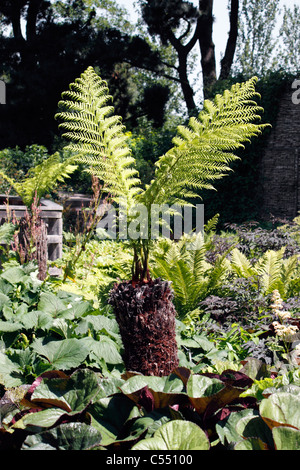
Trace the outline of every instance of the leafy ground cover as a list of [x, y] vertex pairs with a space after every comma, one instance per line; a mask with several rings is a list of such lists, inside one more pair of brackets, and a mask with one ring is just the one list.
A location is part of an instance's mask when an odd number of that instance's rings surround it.
[[[130, 269], [131, 259], [122, 246], [113, 241], [100, 241], [95, 237], [89, 241], [76, 269], [76, 277], [62, 281], [49, 277], [44, 281], [38, 280], [36, 264], [20, 265], [13, 257], [4, 261], [0, 277], [0, 449], [81, 450], [85, 449], [130, 450], [286, 450], [299, 449], [300, 441], [300, 349], [300, 311], [299, 222], [297, 218], [293, 223], [268, 230], [245, 227], [231, 227], [230, 231], [217, 234], [212, 227], [207, 227], [204, 237], [191, 240], [198, 245], [196, 250], [186, 250], [187, 242], [159, 241], [151, 259], [152, 273], [172, 281], [177, 312], [177, 341], [179, 349], [179, 367], [167, 377], [149, 377], [126, 371], [122, 359], [123, 348], [117, 323], [107, 302], [107, 294], [112, 283]], [[65, 253], [60, 265], [69, 260], [70, 246], [65, 245]], [[268, 241], [268, 237], [277, 242], [272, 245]]]

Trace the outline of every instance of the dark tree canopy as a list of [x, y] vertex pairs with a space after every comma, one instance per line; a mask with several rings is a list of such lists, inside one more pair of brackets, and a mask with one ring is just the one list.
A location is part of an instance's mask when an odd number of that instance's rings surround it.
[[[102, 77], [108, 82], [113, 94], [116, 111], [126, 120], [130, 120], [134, 123], [139, 114], [144, 114], [143, 103], [144, 99], [149, 102], [149, 95], [152, 89], [147, 89], [145, 96], [140, 96], [137, 103], [133, 98], [133, 85], [129, 68], [144, 68], [159, 73], [162, 68], [159, 53], [152, 50], [148, 42], [137, 36], [133, 36], [115, 28], [95, 26], [95, 10], [87, 8], [83, 0], [76, 1], [70, 0], [66, 1], [65, 16], [57, 15], [50, 2], [42, 0], [6, 0], [0, 3], [0, 20], [3, 25], [11, 28], [11, 35], [0, 34], [0, 48], [2, 67], [0, 73], [7, 84], [7, 104], [0, 107], [0, 148], [18, 145], [22, 146], [37, 143], [50, 147], [57, 132], [57, 124], [54, 119], [56, 108], [62, 90], [89, 65], [100, 68]], [[149, 106], [150, 119], [163, 120], [165, 101], [156, 100], [158, 90], [154, 91], [154, 99], [159, 105], [155, 111]], [[21, 27], [21, 23], [25, 23], [25, 28]]]
[[[199, 0], [199, 8], [195, 7], [191, 2], [180, 0], [140, 0], [143, 19], [147, 25], [150, 34], [158, 35], [163, 44], [170, 43], [176, 51], [178, 62], [177, 71], [183, 94], [189, 114], [194, 114], [197, 107], [194, 101], [194, 93], [189, 81], [188, 70], [188, 56], [197, 43], [200, 49], [202, 75], [203, 79], [203, 93], [205, 98], [209, 95], [211, 88], [215, 85], [217, 79], [215, 52], [215, 48], [213, 40], [213, 26], [214, 18], [213, 14], [214, 0]], [[225, 54], [221, 62], [221, 68], [220, 79], [225, 79], [229, 77], [235, 51], [238, 31], [238, 22], [239, 0], [231, 0], [230, 9], [230, 27]]]

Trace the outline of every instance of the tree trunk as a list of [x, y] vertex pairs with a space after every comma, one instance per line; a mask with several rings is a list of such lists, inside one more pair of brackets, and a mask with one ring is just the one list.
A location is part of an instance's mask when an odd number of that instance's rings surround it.
[[194, 99], [194, 92], [189, 82], [187, 71], [187, 54], [181, 54], [183, 55], [178, 54], [179, 63], [178, 70], [179, 77], [182, 91], [187, 108], [189, 116], [193, 116], [197, 112], [197, 108]]
[[238, 34], [238, 22], [239, 4], [239, 0], [231, 0], [230, 19], [230, 29], [226, 48], [224, 57], [221, 61], [221, 69], [220, 73], [219, 80], [223, 80], [228, 78], [229, 76], [235, 53]]
[[175, 308], [172, 302], [173, 294], [167, 281], [157, 279], [146, 282], [135, 283], [131, 281], [125, 281], [115, 286], [111, 291], [109, 302], [113, 307], [119, 327], [124, 349], [124, 361], [126, 370], [138, 372], [144, 375], [163, 376], [169, 375], [178, 365], [176, 334], [175, 329]]
[[187, 63], [188, 55], [191, 50], [196, 42], [198, 33], [198, 26], [197, 26], [193, 35], [189, 42], [184, 46], [179, 39], [175, 37], [174, 33], [170, 30], [167, 36], [171, 44], [177, 52], [178, 60], [178, 66], [177, 68], [182, 91], [183, 95], [187, 108], [189, 116], [192, 116], [196, 113], [197, 109], [194, 99], [194, 92], [189, 82], [188, 74], [187, 69]]
[[215, 84], [217, 79], [216, 72], [215, 49], [212, 37], [213, 29], [213, 0], [200, 0], [200, 6], [201, 14], [198, 20], [199, 32], [199, 40], [201, 55], [201, 61], [203, 80], [203, 88], [204, 98], [208, 98], [211, 87]]

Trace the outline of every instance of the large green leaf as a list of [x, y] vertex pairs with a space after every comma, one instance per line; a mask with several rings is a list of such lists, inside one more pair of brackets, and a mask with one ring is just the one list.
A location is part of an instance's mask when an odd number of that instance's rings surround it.
[[216, 395], [225, 388], [224, 383], [217, 379], [195, 374], [196, 375], [191, 375], [187, 383], [187, 393], [191, 402], [197, 411], [200, 413], [204, 412], [209, 403], [216, 398]]
[[285, 392], [280, 393], [275, 393], [271, 395], [266, 399], [262, 400], [259, 407], [260, 414], [264, 420], [271, 429], [278, 426], [289, 426], [294, 428], [300, 430], [300, 396]]
[[57, 408], [51, 407], [53, 408], [46, 409], [35, 413], [31, 413], [27, 414], [13, 425], [12, 428], [17, 429], [25, 429], [30, 427], [35, 428], [49, 428], [55, 425], [56, 422], [65, 414], [65, 410], [59, 409], [61, 408]]
[[83, 363], [89, 352], [83, 341], [75, 338], [67, 339], [59, 341], [51, 341], [45, 344], [39, 339], [35, 341], [32, 345], [33, 350], [40, 356], [46, 358], [49, 363], [49, 368], [56, 369], [66, 370], [76, 368], [80, 366]]
[[38, 311], [32, 311], [21, 316], [20, 320], [24, 326], [25, 329], [30, 330], [28, 329], [32, 329], [39, 330], [37, 329], [45, 330], [49, 329], [52, 325], [53, 321], [52, 315], [46, 312]]
[[103, 360], [109, 364], [122, 364], [123, 360], [118, 350], [116, 343], [108, 337], [101, 334], [98, 341], [92, 340], [91, 351], [89, 355], [91, 360], [99, 361]]
[[7, 306], [11, 304], [11, 301], [9, 297], [5, 294], [1, 292], [0, 293], [0, 311], [2, 310], [4, 306]]
[[211, 403], [215, 410], [219, 409], [230, 403], [239, 397], [242, 392], [250, 386], [254, 382], [249, 377], [240, 371], [226, 369], [220, 375], [210, 374], [201, 375], [193, 374], [189, 377], [187, 384], [187, 392], [190, 401], [199, 414], [203, 413]]
[[173, 374], [163, 377], [134, 375], [124, 382], [122, 386], [120, 387], [121, 391], [135, 402], [153, 409], [162, 408], [166, 406], [172, 405], [176, 402], [178, 402], [178, 396], [186, 395], [184, 390], [184, 386], [182, 380]]
[[27, 437], [22, 446], [22, 450], [88, 450], [100, 446], [102, 437], [99, 431], [92, 426], [82, 423], [66, 423], [49, 430], [45, 431], [41, 433]]
[[152, 438], [142, 440], [133, 446], [131, 450], [209, 450], [210, 446], [208, 438], [203, 430], [193, 422], [180, 420], [174, 420], [162, 425], [154, 434]]
[[254, 411], [251, 409], [244, 409], [246, 410], [237, 411], [233, 413], [230, 413], [228, 417], [220, 421], [216, 425], [216, 431], [218, 434], [220, 440], [223, 445], [230, 445], [236, 443], [240, 440], [241, 436], [237, 433], [236, 427], [237, 423], [243, 418], [247, 416], [253, 417]]
[[300, 431], [290, 427], [282, 426], [272, 428], [272, 432], [276, 449], [277, 450], [300, 450]]
[[40, 406], [51, 405], [62, 409], [70, 413], [77, 413], [82, 411], [87, 407], [99, 390], [97, 378], [95, 374], [91, 371], [83, 369], [79, 369], [67, 378], [44, 378], [41, 384], [37, 386], [32, 395], [30, 401], [35, 404]]
[[3, 384], [6, 388], [15, 387], [22, 385], [23, 383], [22, 375], [23, 375], [19, 365], [7, 357], [4, 353], [0, 352], [0, 384]]
[[26, 272], [25, 274], [22, 268], [17, 266], [15, 266], [6, 270], [1, 274], [1, 278], [6, 280], [10, 283], [12, 284], [16, 284], [22, 282], [27, 276]]
[[121, 387], [121, 391], [127, 395], [129, 395], [147, 386], [152, 390], [156, 391], [165, 392], [183, 392], [183, 384], [181, 380], [175, 375], [171, 375], [163, 377], [151, 376], [145, 376], [137, 374], [127, 379]]
[[54, 293], [43, 292], [40, 297], [40, 300], [38, 305], [38, 309], [42, 311], [50, 313], [54, 315], [58, 314], [59, 312], [64, 310], [66, 309], [66, 305], [65, 304], [58, 296], [53, 294]]
[[89, 406], [88, 411], [91, 418], [92, 425], [102, 433], [103, 437], [103, 445], [108, 445], [115, 441], [122, 430], [125, 422], [129, 421], [131, 417], [140, 416], [140, 412], [133, 402], [123, 395], [118, 394], [111, 397], [107, 397], [96, 400]]
[[266, 443], [264, 443], [261, 439], [257, 438], [249, 438], [239, 442], [234, 446], [234, 450], [247, 450], [245, 451], [254, 450], [269, 450], [269, 449]]
[[253, 416], [249, 415], [244, 417], [237, 422], [236, 429], [237, 433], [244, 438], [254, 438], [259, 439], [263, 442], [269, 447], [272, 448], [273, 441], [272, 434], [269, 428], [262, 418], [258, 414], [258, 412], [254, 412]]
[[88, 315], [82, 319], [78, 325], [76, 329], [76, 333], [83, 335], [88, 333], [88, 331], [92, 329], [96, 332], [102, 332], [108, 334], [114, 338], [119, 339], [120, 337], [119, 332], [119, 328], [116, 320], [112, 318], [107, 317], [103, 315]]
[[23, 329], [23, 327], [22, 323], [16, 321], [14, 322], [4, 321], [0, 320], [0, 333], [7, 332], [12, 332], [17, 331]]

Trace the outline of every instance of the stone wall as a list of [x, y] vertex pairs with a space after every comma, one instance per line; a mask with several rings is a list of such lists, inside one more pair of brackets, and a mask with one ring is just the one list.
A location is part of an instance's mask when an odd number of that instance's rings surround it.
[[300, 208], [300, 104], [299, 100], [300, 92], [292, 88], [292, 82], [286, 86], [282, 95], [277, 120], [273, 126], [261, 164], [261, 184], [263, 192], [263, 203], [261, 211], [263, 218], [269, 218], [270, 214], [276, 217], [291, 219], [298, 215]]

